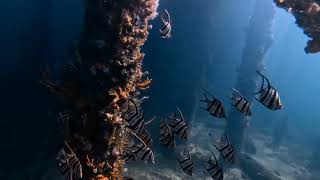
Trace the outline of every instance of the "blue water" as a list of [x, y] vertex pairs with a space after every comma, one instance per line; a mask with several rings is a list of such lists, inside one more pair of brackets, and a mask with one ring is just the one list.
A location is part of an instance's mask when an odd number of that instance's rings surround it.
[[[70, 58], [69, 50], [78, 42], [83, 25], [84, 8], [82, 2], [74, 0], [65, 1], [59, 0], [31, 0], [27, 2], [20, 0], [0, 1], [0, 20], [1, 24], [0, 33], [0, 78], [3, 82], [0, 89], [1, 95], [1, 129], [0, 134], [3, 139], [1, 146], [5, 162], [0, 165], [0, 176], [5, 178], [14, 173], [20, 173], [38, 180], [41, 173], [36, 170], [29, 172], [25, 167], [33, 167], [41, 159], [47, 160], [48, 167], [55, 167], [53, 162], [60, 137], [56, 135], [58, 127], [48, 115], [55, 102], [37, 83], [40, 71], [48, 67], [57, 75]], [[144, 62], [144, 69], [149, 71], [153, 82], [152, 87], [145, 94], [151, 97], [144, 105], [145, 112], [149, 117], [155, 114], [166, 115], [173, 111], [177, 105], [181, 106], [189, 120], [194, 116], [194, 107], [198, 100], [197, 94], [199, 89], [204, 86], [214, 91], [217, 96], [224, 97], [234, 85], [238, 74], [237, 69], [241, 63], [243, 50], [245, 46], [246, 28], [252, 15], [255, 1], [251, 0], [243, 3], [227, 0], [183, 0], [161, 0], [159, 9], [167, 8], [173, 18], [173, 37], [167, 41], [160, 38], [158, 32], [160, 24], [158, 18], [152, 22], [154, 27], [146, 44], [142, 49], [146, 54]], [[298, 143], [305, 141], [311, 143], [310, 152], [314, 152], [313, 145], [317, 143], [320, 133], [319, 128], [320, 112], [318, 108], [320, 100], [320, 86], [318, 78], [320, 74], [320, 54], [306, 54], [303, 50], [308, 39], [301, 29], [295, 24], [295, 20], [292, 15], [276, 7], [272, 30], [274, 38], [273, 43], [265, 58], [265, 73], [279, 91], [285, 108], [282, 112], [271, 112], [255, 102], [253, 111], [255, 115], [252, 128], [269, 128], [271, 132], [275, 121], [288, 116], [289, 136]], [[15, 161], [24, 161], [19, 165]]]

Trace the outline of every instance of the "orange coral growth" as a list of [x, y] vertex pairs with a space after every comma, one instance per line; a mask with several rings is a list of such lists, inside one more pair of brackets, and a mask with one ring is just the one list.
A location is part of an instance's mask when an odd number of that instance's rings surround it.
[[129, 89], [128, 91], [126, 87], [125, 90], [121, 90], [123, 89], [120, 87], [117, 88], [119, 89], [113, 89], [109, 91], [109, 95], [114, 96], [114, 97], [113, 101], [112, 101], [114, 105], [117, 105], [117, 102], [122, 99], [127, 98], [129, 95], [130, 91]]
[[122, 180], [124, 179], [122, 173], [123, 175], [123, 171], [124, 161], [120, 160], [116, 161], [113, 165], [113, 171], [111, 173], [111, 177], [113, 177], [113, 178], [118, 180]]
[[100, 174], [101, 175], [98, 175], [93, 179], [98, 180], [111, 180], [109, 178]]
[[[144, 90], [150, 87], [153, 79], [148, 79], [141, 81], [143, 75], [141, 62], [144, 58], [145, 54], [141, 52], [141, 47], [146, 41], [149, 34], [149, 30], [148, 21], [157, 15], [156, 11], [158, 4], [158, 0], [146, 0], [135, 4], [131, 4], [132, 8], [126, 8], [121, 11], [121, 20], [119, 32], [119, 37], [117, 46], [118, 48], [114, 57], [113, 58], [117, 60], [117, 65], [125, 68], [130, 67], [131, 69], [127, 70], [133, 73], [127, 80], [125, 85], [116, 85], [109, 91], [109, 95], [113, 98], [111, 103], [112, 111], [105, 113], [106, 116], [109, 122], [120, 124], [123, 122], [120, 114], [121, 110], [120, 105], [123, 101], [135, 94], [136, 89]], [[112, 180], [116, 179], [119, 180], [123, 179], [123, 168], [125, 161], [118, 159], [112, 164], [112, 171], [107, 175], [108, 179]], [[108, 144], [115, 144], [120, 151], [126, 146], [126, 139], [118, 132], [114, 132], [110, 138]], [[100, 65], [101, 64], [96, 64], [91, 70], [94, 74], [97, 69], [107, 68]], [[106, 176], [96, 176], [95, 179], [106, 180]], [[113, 83], [119, 83], [115, 78]], [[136, 19], [140, 19], [140, 22], [137, 22]], [[140, 10], [144, 8], [144, 12]]]
[[[108, 120], [109, 121], [113, 124], [118, 124], [122, 122], [122, 118], [118, 115], [117, 114], [105, 113]], [[120, 108], [118, 105], [116, 106], [119, 108]]]
[[140, 89], [144, 90], [149, 88], [152, 82], [152, 79], [147, 79], [145, 80], [141, 83], [137, 84], [137, 87]]
[[94, 164], [94, 159], [90, 159], [88, 153], [86, 156], [86, 164], [87, 166], [92, 168], [93, 170], [93, 171], [97, 172], [98, 171], [96, 166]]

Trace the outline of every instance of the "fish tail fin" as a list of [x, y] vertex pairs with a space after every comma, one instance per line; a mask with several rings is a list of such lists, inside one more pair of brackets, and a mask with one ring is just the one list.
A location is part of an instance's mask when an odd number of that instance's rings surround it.
[[263, 79], [261, 87], [259, 92], [261, 92], [263, 88], [264, 84], [264, 78], [267, 82], [268, 86], [269, 89], [271, 86], [269, 79], [259, 71], [256, 71]]
[[209, 102], [210, 101], [209, 98], [208, 98], [206, 93], [203, 93], [205, 99], [204, 100], [200, 99], [200, 102]]
[[171, 23], [171, 18], [169, 13], [166, 9], [164, 10], [167, 16], [169, 23]]
[[[231, 88], [233, 89], [231, 90], [237, 94], [241, 97], [242, 97], [242, 96], [238, 90], [234, 88]], [[233, 92], [233, 97], [234, 95], [234, 94]]]

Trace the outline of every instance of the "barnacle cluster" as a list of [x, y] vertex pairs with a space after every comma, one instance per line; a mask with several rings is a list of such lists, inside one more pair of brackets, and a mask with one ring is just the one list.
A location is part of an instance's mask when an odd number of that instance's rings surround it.
[[320, 7], [319, 3], [320, 3], [318, 0], [274, 0], [277, 6], [284, 9], [293, 14], [296, 19], [296, 21], [297, 25], [303, 29], [305, 34], [310, 38], [312, 39], [308, 41], [306, 48], [305, 46], [305, 52], [308, 53], [316, 53], [320, 51]]
[[[83, 37], [79, 46], [75, 51], [72, 63], [66, 69], [61, 82], [51, 80], [48, 72], [44, 73], [40, 82], [52, 93], [57, 96], [62, 97], [65, 103], [61, 117], [64, 127], [64, 140], [77, 159], [81, 163], [76, 162], [82, 172], [81, 176], [86, 179], [97, 179], [101, 180], [124, 179], [123, 174], [123, 167], [125, 163], [120, 157], [129, 142], [128, 136], [124, 135], [126, 124], [122, 117], [124, 104], [129, 98], [138, 100], [141, 90], [147, 89], [151, 83], [151, 79], [145, 76], [149, 73], [142, 71], [142, 62], [144, 55], [141, 51], [141, 46], [146, 42], [151, 26], [148, 22], [157, 16], [158, 0], [100, 0], [88, 1], [86, 22], [86, 26], [99, 25], [92, 27], [86, 27], [86, 31], [95, 33], [84, 33]], [[66, 170], [73, 171], [72, 167], [67, 167], [62, 172], [64, 175]], [[70, 173], [76, 177], [75, 171]]]
[[157, 1], [136, 1], [136, 6], [131, 6], [128, 8], [122, 10], [121, 15], [121, 19], [119, 33], [119, 40], [117, 43], [117, 51], [113, 59], [116, 59], [116, 64], [122, 69], [121, 72], [122, 76], [128, 81], [123, 84], [119, 84], [111, 89], [109, 93], [115, 97], [113, 102], [116, 104], [121, 98], [127, 98], [130, 94], [134, 96], [137, 92], [139, 87], [144, 87], [136, 85], [141, 84], [141, 80], [144, 74], [142, 71], [142, 61], [145, 55], [141, 52], [140, 47], [144, 44], [147, 39], [151, 26], [148, 25], [148, 21], [153, 18], [154, 18], [158, 3]]

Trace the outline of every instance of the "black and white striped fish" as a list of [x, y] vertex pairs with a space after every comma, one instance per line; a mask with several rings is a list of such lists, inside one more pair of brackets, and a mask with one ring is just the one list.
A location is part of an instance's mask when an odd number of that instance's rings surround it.
[[207, 163], [206, 169], [207, 171], [214, 180], [223, 180], [223, 178], [224, 176], [222, 167], [218, 161], [213, 153], [211, 151], [212, 155], [211, 157], [210, 155], [210, 158]]
[[[142, 133], [145, 129], [146, 123], [145, 121], [143, 112], [141, 111], [140, 110], [137, 104], [133, 99], [129, 99], [128, 106], [128, 110], [126, 111], [124, 116], [123, 119], [125, 119], [128, 123], [129, 124], [128, 127], [138, 134]], [[131, 103], [132, 105], [129, 104]]]
[[[208, 97], [206, 93], [204, 93], [205, 99], [199, 101], [206, 103], [206, 108], [200, 107], [203, 109], [209, 112], [213, 117], [220, 118], [226, 118], [226, 116], [224, 108], [222, 102], [218, 100], [218, 99], [211, 95], [211, 101]], [[204, 91], [208, 92], [207, 90]]]
[[81, 179], [82, 177], [82, 167], [80, 162], [76, 155], [67, 143], [65, 141], [65, 144], [67, 148], [63, 148], [59, 151], [57, 159], [58, 160], [58, 164], [60, 171], [65, 178], [66, 180], [70, 180]]
[[124, 160], [126, 162], [135, 162], [136, 160], [136, 156], [133, 152], [131, 148], [133, 147], [129, 148], [124, 148], [121, 156], [120, 156], [122, 160]]
[[147, 144], [141, 143], [143, 144], [135, 145], [134, 146], [134, 147], [132, 151], [132, 152], [142, 160], [149, 163], [153, 163], [153, 164], [155, 163], [153, 151], [147, 146], [145, 145]]
[[167, 10], [164, 10], [164, 11], [160, 17], [163, 25], [161, 29], [160, 30], [160, 34], [162, 38], [166, 39], [171, 37], [171, 28], [172, 30], [171, 23], [171, 19], [170, 15]]
[[139, 158], [144, 161], [150, 163], [155, 163], [154, 159], [154, 155], [152, 150], [147, 145], [133, 130], [127, 129], [126, 133], [127, 132], [134, 136], [139, 142], [139, 144], [137, 146], [135, 142], [132, 143], [134, 144], [125, 148], [124, 149], [122, 156], [121, 154], [121, 159], [129, 162], [130, 161], [134, 161], [138, 158]]
[[146, 130], [144, 130], [144, 131], [138, 134], [138, 135], [145, 144], [149, 147], [150, 147], [152, 143], [152, 139], [148, 131]]
[[160, 127], [160, 143], [166, 146], [170, 149], [175, 149], [176, 145], [175, 139], [173, 134], [169, 126], [165, 120], [163, 120], [162, 122], [161, 120]]
[[177, 109], [179, 113], [180, 118], [176, 117], [176, 115], [174, 112], [173, 117], [168, 117], [169, 121], [168, 124], [172, 130], [172, 132], [178, 136], [179, 138], [184, 139], [188, 139], [189, 134], [188, 125], [185, 119], [184, 118], [182, 113], [180, 109], [178, 107]]
[[[257, 72], [262, 78], [262, 84], [260, 90], [256, 93], [254, 94], [260, 94], [260, 95], [259, 99], [255, 97], [256, 100], [269, 109], [275, 111], [275, 110], [279, 110], [283, 108], [283, 106], [281, 102], [279, 93], [278, 92], [270, 83], [268, 78], [258, 71]], [[264, 80], [268, 81], [267, 82], [267, 87], [264, 88]]]
[[177, 161], [178, 161], [180, 166], [185, 173], [191, 176], [192, 176], [193, 170], [193, 161], [192, 161], [190, 153], [188, 149], [186, 147], [183, 152], [179, 152], [177, 156]]
[[232, 102], [232, 104], [238, 111], [242, 113], [246, 116], [250, 116], [252, 115], [251, 111], [251, 107], [249, 106], [251, 106], [247, 99], [244, 98], [237, 90], [233, 88], [233, 93], [231, 98], [230, 98]]
[[226, 162], [230, 163], [234, 163], [235, 159], [235, 152], [233, 147], [230, 143], [229, 138], [227, 135], [224, 135], [224, 137], [221, 137], [218, 143], [218, 145], [214, 145], [215, 147], [220, 153], [225, 160]]

